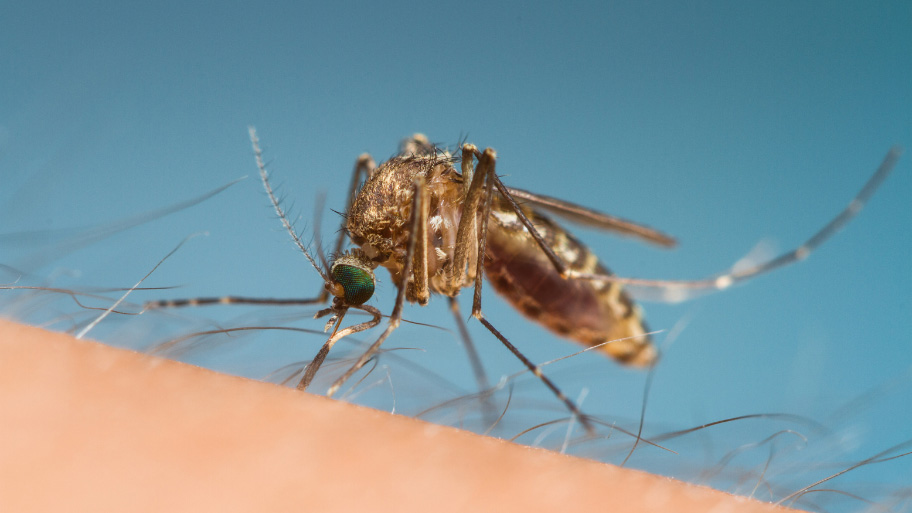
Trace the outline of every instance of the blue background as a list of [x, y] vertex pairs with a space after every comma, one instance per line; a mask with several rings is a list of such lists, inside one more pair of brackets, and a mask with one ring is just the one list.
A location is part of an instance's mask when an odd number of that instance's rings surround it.
[[[307, 239], [314, 234], [314, 200], [325, 192], [329, 209], [342, 210], [352, 164], [366, 150], [379, 161], [395, 153], [399, 139], [419, 131], [450, 146], [462, 139], [498, 149], [498, 170], [508, 184], [566, 199], [658, 227], [680, 238], [680, 248], [669, 252], [584, 229], [574, 230], [614, 271], [624, 276], [674, 279], [701, 278], [731, 266], [760, 242], [783, 251], [798, 245], [847, 204], [894, 143], [912, 148], [912, 5], [902, 1], [876, 3], [777, 1], [748, 5], [725, 2], [566, 2], [548, 7], [527, 4], [327, 3], [9, 3], [0, 22], [0, 262], [26, 272], [19, 283], [81, 289], [132, 286], [183, 238], [203, 230], [143, 284], [177, 290], [135, 293], [129, 301], [200, 295], [311, 296], [320, 286], [319, 278], [287, 240], [257, 181], [245, 127], [256, 125], [274, 177]], [[647, 405], [645, 434], [651, 435], [739, 415], [778, 412], [804, 415], [821, 424], [775, 419], [741, 421], [663, 443], [681, 455], [641, 447], [628, 464], [767, 499], [778, 498], [912, 437], [912, 288], [910, 220], [911, 158], [907, 155], [861, 216], [809, 260], [731, 290], [680, 304], [644, 303], [649, 321], [665, 351]], [[408, 307], [406, 317], [450, 330], [405, 326], [388, 343], [425, 350], [396, 352], [455, 383], [456, 389], [387, 358], [367, 382], [390, 375], [399, 411], [410, 414], [475, 388], [445, 301], [436, 297], [428, 308]], [[589, 353], [545, 369], [572, 398], [587, 390], [582, 409], [627, 429], [636, 429], [646, 374]], [[236, 309], [217, 307], [106, 319], [89, 336], [146, 347], [172, 335], [219, 325], [277, 324], [298, 313], [297, 327], [320, 329], [310, 309]], [[255, 378], [313, 355], [323, 337], [288, 332], [206, 341], [184, 358]], [[484, 301], [487, 316], [534, 361], [547, 361], [578, 349], [527, 321], [489, 290]], [[826, 485], [886, 504], [909, 499], [912, 458], [862, 468]], [[94, 316], [60, 295], [3, 291], [4, 314], [65, 330]], [[566, 413], [541, 385], [527, 375], [517, 379], [503, 437]], [[120, 221], [202, 194], [245, 174], [251, 177], [201, 205], [123, 231], [112, 228]], [[523, 367], [478, 325], [469, 323], [493, 381]], [[620, 462], [631, 440], [615, 432], [611, 439], [572, 446], [576, 454]], [[430, 419], [480, 429], [477, 402], [429, 414]], [[864, 503], [837, 494], [815, 493], [801, 506], [839, 511], [864, 508]], [[357, 399], [392, 410], [391, 387], [386, 380]], [[389, 314], [395, 290], [382, 270], [373, 304]], [[327, 211], [320, 231], [329, 246], [339, 218]], [[560, 448], [561, 431], [522, 441]], [[745, 447], [717, 476], [712, 471], [726, 453]], [[759, 447], [749, 446], [787, 428], [809, 439], [786, 433]], [[662, 341], [677, 325], [685, 326], [672, 344]], [[765, 485], [753, 490], [770, 456]]]

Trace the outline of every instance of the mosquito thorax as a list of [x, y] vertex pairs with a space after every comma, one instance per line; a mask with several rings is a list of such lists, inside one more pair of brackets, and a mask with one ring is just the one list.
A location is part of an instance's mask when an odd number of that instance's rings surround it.
[[341, 298], [349, 305], [360, 305], [369, 300], [375, 289], [376, 279], [373, 270], [373, 265], [369, 258], [360, 250], [355, 249], [347, 252], [334, 259], [330, 267], [331, 283], [326, 284], [329, 291], [335, 296]]

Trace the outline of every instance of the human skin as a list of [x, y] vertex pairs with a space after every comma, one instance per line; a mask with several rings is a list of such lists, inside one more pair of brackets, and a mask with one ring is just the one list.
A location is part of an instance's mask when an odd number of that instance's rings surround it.
[[752, 512], [793, 511], [788, 509], [638, 471], [536, 449], [250, 380], [0, 320], [0, 511], [423, 511], [471, 511]]

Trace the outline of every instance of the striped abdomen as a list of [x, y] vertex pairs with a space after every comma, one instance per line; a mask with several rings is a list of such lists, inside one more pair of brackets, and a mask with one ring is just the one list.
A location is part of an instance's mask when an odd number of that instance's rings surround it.
[[[646, 366], [655, 360], [656, 352], [647, 333], [639, 308], [618, 283], [613, 283], [563, 279], [507, 204], [502, 200], [495, 199], [488, 227], [486, 246], [485, 272], [494, 289], [526, 316], [559, 335], [589, 346], [612, 341], [599, 349], [625, 364]], [[524, 209], [525, 213], [554, 252], [573, 269], [581, 272], [610, 274], [591, 251], [552, 220], [530, 209]]]

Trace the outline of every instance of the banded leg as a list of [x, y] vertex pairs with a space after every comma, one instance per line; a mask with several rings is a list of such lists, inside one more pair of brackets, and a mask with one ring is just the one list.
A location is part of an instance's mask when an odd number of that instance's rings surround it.
[[559, 258], [543, 239], [508, 189], [495, 174], [491, 174], [490, 179], [502, 196], [508, 201], [523, 224], [562, 277], [569, 279], [577, 279], [612, 282], [667, 290], [660, 299], [670, 301], [681, 301], [691, 298], [701, 290], [723, 290], [734, 284], [748, 280], [776, 269], [806, 259], [810, 254], [847, 224], [854, 217], [859, 213], [865, 204], [894, 168], [902, 152], [900, 148], [894, 146], [887, 154], [878, 168], [848, 205], [803, 244], [772, 259], [745, 269], [727, 271], [704, 279], [694, 280], [660, 280], [629, 278], [599, 274], [583, 273], [570, 269], [568, 265]]
[[146, 302], [144, 305], [144, 310], [148, 310], [164, 308], [174, 308], [190, 306], [203, 306], [215, 304], [248, 304], [271, 305], [285, 306], [294, 305], [310, 305], [326, 302], [321, 297], [311, 298], [260, 298], [236, 296], [225, 296], [221, 297], [209, 297], [171, 300], [159, 300]]

